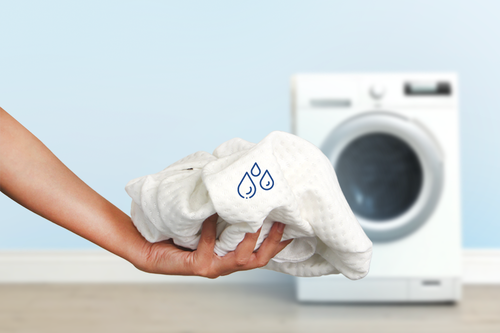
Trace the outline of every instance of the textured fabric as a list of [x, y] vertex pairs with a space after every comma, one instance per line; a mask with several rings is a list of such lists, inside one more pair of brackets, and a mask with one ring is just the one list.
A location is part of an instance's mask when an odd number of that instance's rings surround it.
[[351, 279], [360, 279], [368, 273], [372, 249], [372, 244], [363, 231], [342, 194], [333, 168], [327, 157], [312, 144], [294, 135], [282, 132], [273, 132], [256, 145], [238, 138], [223, 143], [213, 153], [197, 152], [182, 159], [158, 173], [134, 179], [127, 184], [126, 190], [132, 199], [131, 213], [134, 224], [144, 237], [152, 243], [172, 238], [175, 244], [192, 249], [197, 247], [203, 221], [214, 213], [218, 214], [216, 253], [221, 256], [235, 249], [247, 233], [256, 231], [262, 227], [256, 250], [268, 234], [273, 222], [278, 221], [286, 224], [282, 240], [295, 239], [285, 249], [273, 258], [265, 268], [297, 276], [316, 276], [341, 273]]

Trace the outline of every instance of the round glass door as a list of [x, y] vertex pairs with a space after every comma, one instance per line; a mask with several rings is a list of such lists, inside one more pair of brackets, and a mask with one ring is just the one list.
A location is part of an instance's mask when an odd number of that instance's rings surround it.
[[390, 241], [406, 236], [419, 228], [429, 216], [438, 200], [442, 184], [442, 159], [438, 148], [426, 132], [416, 124], [400, 116], [387, 113], [372, 113], [352, 118], [332, 131], [322, 148], [323, 152], [329, 157], [336, 171], [339, 183], [347, 201], [367, 234], [374, 241]]
[[358, 215], [369, 220], [383, 222], [399, 216], [408, 210], [415, 202], [421, 190], [423, 173], [418, 157], [411, 147], [403, 141], [392, 135], [376, 133], [362, 136], [354, 140], [346, 146], [338, 158], [335, 168], [341, 188], [352, 210]]

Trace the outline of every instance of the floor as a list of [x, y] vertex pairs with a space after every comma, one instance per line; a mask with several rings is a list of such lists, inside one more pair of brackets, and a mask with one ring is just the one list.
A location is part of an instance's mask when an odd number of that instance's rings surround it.
[[89, 284], [45, 285], [23, 284], [0, 284], [0, 333], [21, 332], [95, 332], [172, 332], [183, 333], [206, 332], [364, 332], [500, 332], [500, 286], [465, 286], [462, 302], [453, 305], [342, 305], [300, 304], [294, 301], [294, 284], [254, 285], [226, 285], [205, 283], [207, 284], [111, 284], [103, 285]]

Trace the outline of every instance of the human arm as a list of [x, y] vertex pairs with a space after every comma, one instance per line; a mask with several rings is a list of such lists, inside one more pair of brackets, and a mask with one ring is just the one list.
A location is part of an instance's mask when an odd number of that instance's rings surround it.
[[239, 270], [245, 270], [263, 266], [276, 254], [284, 248], [290, 241], [280, 242], [283, 231], [283, 224], [276, 223], [257, 253], [253, 251], [259, 233], [247, 234], [236, 250], [223, 257], [218, 256], [212, 252], [215, 244], [216, 216], [212, 216], [204, 222], [199, 247], [194, 251], [184, 251], [169, 241], [152, 244], [145, 240], [132, 223], [130, 217], [97, 193], [80, 179], [59, 160], [45, 145], [4, 110], [0, 107], [0, 191], [33, 212], [79, 235], [113, 253], [129, 261], [141, 270], [153, 273], [185, 275], [198, 275], [212, 278]]

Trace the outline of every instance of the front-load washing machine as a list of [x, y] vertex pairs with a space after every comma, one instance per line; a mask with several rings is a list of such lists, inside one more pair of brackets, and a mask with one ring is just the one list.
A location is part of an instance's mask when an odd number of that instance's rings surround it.
[[448, 73], [425, 74], [421, 73], [396, 74], [307, 74], [294, 76], [292, 80], [292, 125], [294, 133], [318, 146], [332, 162], [343, 192], [359, 222], [373, 243], [373, 255], [369, 274], [363, 280], [353, 281], [339, 275], [297, 279], [297, 296], [300, 301], [375, 302], [443, 302], [459, 300], [461, 293], [461, 242], [458, 121], [458, 83], [456, 75]]

